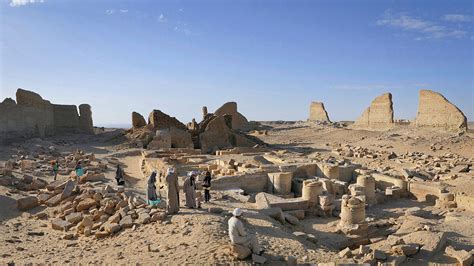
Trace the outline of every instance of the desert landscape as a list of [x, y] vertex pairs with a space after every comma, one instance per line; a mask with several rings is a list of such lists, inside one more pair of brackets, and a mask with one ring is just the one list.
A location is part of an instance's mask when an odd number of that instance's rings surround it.
[[[197, 119], [185, 124], [174, 117], [157, 109], [151, 111], [147, 119], [137, 112], [131, 114], [132, 129], [93, 128], [94, 107], [86, 104], [77, 106], [53, 104], [32, 91], [17, 89], [16, 100], [7, 97], [0, 105], [0, 130], [2, 143], [0, 154], [0, 264], [156, 264], [171, 265], [194, 264], [244, 265], [249, 264], [286, 265], [380, 265], [472, 265], [474, 252], [474, 231], [470, 220], [474, 218], [474, 133], [463, 112], [441, 94], [428, 90], [420, 90], [418, 110], [414, 121], [395, 121], [392, 96], [389, 92], [375, 98], [355, 122], [332, 122], [323, 102], [308, 103], [309, 116], [297, 121], [250, 121], [240, 113], [236, 102], [228, 102], [213, 112], [204, 107], [196, 112]], [[184, 192], [180, 189], [181, 208], [176, 215], [166, 212], [167, 191], [165, 176], [169, 167], [175, 168], [180, 188], [189, 171], [197, 171], [197, 191], [202, 192], [203, 173], [208, 170], [212, 174], [211, 202], [201, 202], [201, 208], [184, 208]], [[249, 247], [230, 243], [227, 224], [235, 208], [242, 208], [246, 228], [266, 250], [263, 254], [251, 254]], [[147, 180], [154, 170], [157, 174], [157, 188], [161, 203], [151, 206], [147, 200]], [[125, 184], [118, 186], [115, 180], [117, 165], [124, 169]], [[86, 173], [78, 177], [75, 168], [80, 161]], [[51, 161], [59, 163], [58, 175], [55, 181]]]

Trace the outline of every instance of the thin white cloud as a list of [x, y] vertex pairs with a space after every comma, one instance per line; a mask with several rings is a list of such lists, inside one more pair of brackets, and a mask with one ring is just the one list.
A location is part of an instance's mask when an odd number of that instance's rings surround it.
[[12, 7], [24, 6], [25, 5], [39, 3], [44, 3], [44, 0], [11, 0], [9, 5]]
[[376, 23], [379, 26], [386, 26], [400, 29], [404, 31], [408, 31], [418, 34], [415, 38], [417, 40], [431, 39], [454, 38], [461, 38], [466, 36], [467, 32], [463, 30], [456, 29], [456, 30], [439, 24], [439, 23], [434, 22], [413, 17], [405, 14], [393, 14], [389, 12], [386, 12], [382, 19], [377, 20]]
[[119, 10], [120, 12], [121, 13], [128, 13], [128, 9], [123, 9]]
[[115, 10], [111, 9], [107, 9], [106, 11], [105, 9], [105, 13], [108, 15], [111, 15], [115, 13]]
[[455, 22], [469, 22], [473, 20], [473, 17], [468, 15], [458, 14], [447, 14], [442, 17], [442, 18], [444, 21]]
[[161, 23], [167, 23], [167, 18], [163, 15], [165, 14], [160, 14], [159, 18], [158, 16], [158, 21]]

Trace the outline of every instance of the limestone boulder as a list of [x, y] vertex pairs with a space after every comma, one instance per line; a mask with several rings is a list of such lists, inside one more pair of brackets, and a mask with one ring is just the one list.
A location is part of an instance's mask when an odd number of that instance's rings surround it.
[[37, 197], [32, 196], [28, 196], [28, 197], [21, 198], [17, 200], [17, 206], [18, 210], [24, 211], [35, 207], [39, 205], [39, 202]]
[[386, 93], [382, 95], [377, 97], [373, 100], [371, 104], [355, 122], [350, 128], [356, 129], [373, 130], [388, 130], [394, 126], [393, 113], [393, 108], [392, 97], [391, 93]]
[[132, 112], [132, 124], [133, 128], [140, 128], [146, 126], [146, 122], [143, 116], [140, 114], [136, 112]]
[[321, 102], [315, 102], [313, 101], [310, 106], [310, 112], [309, 121], [325, 121], [330, 122], [330, 120], [327, 111], [326, 111], [323, 103]]
[[450, 102], [441, 94], [430, 90], [420, 90], [418, 111], [415, 122], [415, 126], [420, 127], [426, 127], [435, 128], [447, 131], [456, 132], [462, 132], [467, 131], [467, 119], [463, 112]]

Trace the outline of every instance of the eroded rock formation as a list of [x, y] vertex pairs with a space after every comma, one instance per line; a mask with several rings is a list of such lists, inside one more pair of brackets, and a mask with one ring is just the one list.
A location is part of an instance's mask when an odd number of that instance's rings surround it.
[[378, 130], [385, 130], [389, 129], [394, 126], [393, 113], [393, 108], [392, 97], [391, 93], [386, 93], [382, 95], [377, 97], [373, 100], [371, 104], [363, 113], [359, 119], [350, 127], [355, 129]]
[[16, 102], [10, 98], [5, 99], [0, 105], [0, 140], [37, 137], [42, 137], [65, 133], [93, 133], [93, 127], [91, 107], [88, 105], [80, 105], [79, 108], [80, 113], [78, 113], [78, 108], [74, 105], [62, 105], [52, 104], [48, 101], [43, 99], [39, 94], [19, 88], [16, 93]]
[[132, 124], [133, 128], [140, 128], [146, 126], [147, 124], [143, 116], [140, 114], [136, 112], [132, 112]]
[[152, 128], [156, 130], [160, 129], [164, 129], [174, 127], [179, 129], [186, 130], [187, 129], [186, 125], [182, 123], [177, 119], [166, 114], [159, 110], [153, 110], [150, 114], [148, 120], [148, 125]]
[[237, 130], [246, 130], [248, 127], [248, 120], [242, 114], [237, 111], [237, 103], [235, 102], [228, 102], [216, 110], [214, 114], [218, 116], [221, 116], [227, 114], [232, 116], [232, 129]]
[[415, 122], [415, 126], [420, 127], [432, 127], [454, 132], [463, 131], [467, 131], [467, 119], [463, 112], [450, 102], [441, 94], [430, 90], [420, 90], [418, 113]]
[[312, 102], [310, 106], [310, 113], [309, 120], [312, 121], [325, 121], [330, 122], [330, 120], [326, 111], [323, 103], [321, 102]]

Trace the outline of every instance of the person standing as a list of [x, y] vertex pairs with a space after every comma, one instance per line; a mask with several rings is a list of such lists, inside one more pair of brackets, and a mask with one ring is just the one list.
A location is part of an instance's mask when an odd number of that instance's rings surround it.
[[[125, 181], [124, 183], [124, 172], [120, 165], [117, 165], [116, 174], [115, 178], [117, 182], [117, 185], [124, 185]], [[155, 178], [156, 176], [156, 171], [155, 173]], [[156, 178], [155, 179], [156, 181]]]
[[55, 160], [54, 162], [53, 160], [52, 166], [54, 177], [54, 181], [56, 181], [59, 170], [59, 164], [57, 160]]
[[78, 179], [84, 175], [84, 171], [83, 169], [80, 161], [78, 161], [75, 168], [75, 172]]
[[210, 197], [211, 179], [211, 174], [208, 170], [207, 172], [206, 170], [202, 185], [204, 190], [204, 199], [206, 203], [210, 201]]
[[233, 217], [229, 218], [228, 225], [229, 236], [232, 244], [236, 244], [241, 245], [247, 247], [251, 249], [252, 253], [260, 255], [265, 251], [259, 245], [255, 235], [248, 235], [244, 227], [242, 220], [241, 221], [243, 212], [240, 208], [236, 208], [233, 212]]
[[179, 212], [179, 186], [177, 176], [176, 176], [174, 168], [168, 168], [167, 171], [165, 180], [167, 187], [167, 213], [170, 214], [175, 214]]
[[156, 184], [156, 170], [154, 170], [148, 179], [147, 184], [147, 200], [148, 204], [151, 204], [151, 202], [157, 201], [157, 196], [155, 182]]
[[194, 171], [190, 171], [192, 172], [189, 172], [187, 177], [184, 182], [183, 186], [183, 190], [185, 194], [185, 206], [189, 208], [195, 208], [197, 207], [196, 202], [196, 186], [195, 182], [196, 172]]

